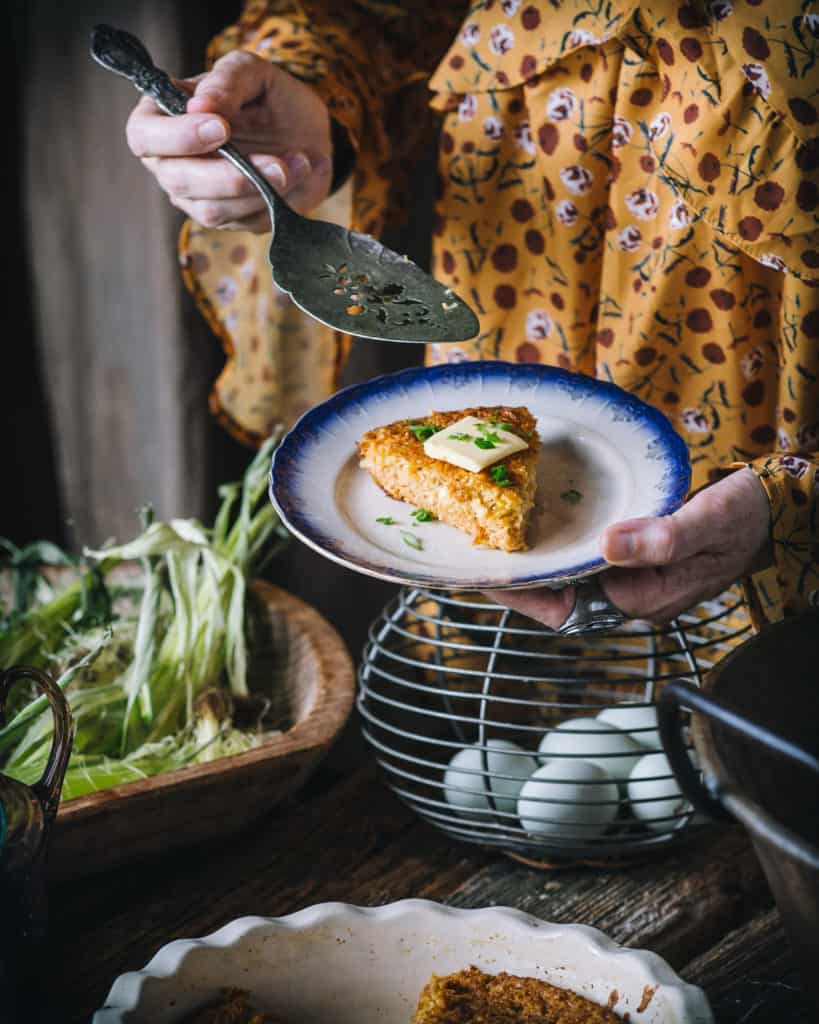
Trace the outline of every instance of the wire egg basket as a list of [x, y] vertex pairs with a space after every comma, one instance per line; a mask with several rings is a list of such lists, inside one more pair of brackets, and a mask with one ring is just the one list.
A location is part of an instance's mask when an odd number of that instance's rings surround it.
[[701, 685], [704, 674], [750, 631], [750, 622], [738, 587], [661, 627], [635, 620], [609, 632], [568, 639], [480, 595], [444, 593], [406, 587], [389, 603], [371, 627], [359, 675], [358, 707], [364, 735], [393, 791], [423, 819], [456, 839], [504, 850], [516, 858], [542, 866], [641, 858], [651, 851], [672, 847], [699, 833], [706, 824], [683, 799], [664, 754], [656, 724], [656, 702], [663, 687], [674, 679]]

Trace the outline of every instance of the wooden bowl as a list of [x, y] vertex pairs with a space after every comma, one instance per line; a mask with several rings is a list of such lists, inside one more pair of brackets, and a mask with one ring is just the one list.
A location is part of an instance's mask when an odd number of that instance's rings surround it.
[[291, 726], [251, 751], [123, 785], [65, 802], [59, 810], [50, 845], [48, 871], [51, 880], [64, 880], [139, 861], [238, 830], [300, 788], [320, 762], [349, 717], [354, 697], [355, 678], [352, 661], [338, 633], [318, 612], [294, 596], [268, 583], [253, 581], [252, 588], [266, 607], [277, 653], [275, 669], [290, 698]]

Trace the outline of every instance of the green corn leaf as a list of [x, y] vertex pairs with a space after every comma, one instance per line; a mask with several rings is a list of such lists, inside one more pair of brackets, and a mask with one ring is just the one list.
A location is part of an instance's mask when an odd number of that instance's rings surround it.
[[[0, 666], [36, 657], [45, 665], [70, 664], [60, 677], [70, 701], [76, 725], [76, 739], [63, 791], [64, 799], [252, 748], [258, 741], [257, 734], [236, 729], [230, 717], [206, 722], [198, 706], [201, 693], [209, 689], [242, 697], [248, 696], [247, 583], [287, 542], [287, 533], [267, 498], [267, 475], [278, 432], [254, 456], [241, 482], [220, 488], [221, 504], [211, 531], [192, 518], [154, 522], [152, 509], [142, 510], [142, 532], [129, 542], [86, 551], [94, 569], [54, 596], [39, 575], [36, 603], [8, 630], [0, 622]], [[0, 763], [5, 771], [27, 782], [41, 775], [53, 729], [44, 699], [23, 705], [0, 734]], [[143, 571], [140, 585], [127, 589], [139, 593], [138, 607], [119, 599], [120, 586], [111, 587], [108, 574], [123, 561], [140, 561]], [[21, 554], [12, 544], [0, 542], [0, 560], [7, 562]], [[96, 623], [111, 620], [114, 598], [118, 615], [104, 635]]]
[[145, 577], [134, 647], [134, 659], [128, 672], [125, 684], [127, 702], [123, 726], [122, 749], [126, 749], [129, 728], [131, 727], [134, 706], [139, 699], [142, 721], [147, 724], [151, 722], [153, 714], [149, 679], [157, 645], [157, 634], [159, 623], [159, 613], [163, 590], [161, 578], [161, 564], [152, 567]]
[[247, 684], [247, 656], [245, 638], [245, 612], [246, 600], [244, 575], [234, 569], [232, 573], [232, 591], [228, 608], [228, 614], [226, 626], [226, 663], [230, 689], [233, 695], [245, 697], [249, 695]]
[[222, 500], [213, 528], [213, 542], [217, 547], [222, 545], [227, 541], [232, 514], [241, 493], [241, 484], [237, 481], [220, 486], [219, 495]]

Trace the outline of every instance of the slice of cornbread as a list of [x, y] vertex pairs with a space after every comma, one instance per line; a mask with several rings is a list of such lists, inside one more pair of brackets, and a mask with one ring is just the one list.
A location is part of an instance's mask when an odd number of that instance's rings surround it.
[[[441, 521], [469, 533], [475, 543], [510, 552], [527, 548], [526, 532], [535, 497], [537, 460], [540, 446], [535, 419], [526, 407], [493, 406], [432, 413], [417, 420], [402, 420], [368, 431], [358, 444], [360, 463], [388, 495], [429, 511]], [[527, 443], [526, 449], [512, 454], [478, 472], [474, 472], [430, 456], [424, 451], [424, 442], [434, 433], [466, 417], [472, 415], [487, 424], [485, 437], [491, 438], [493, 431], [511, 431]]]

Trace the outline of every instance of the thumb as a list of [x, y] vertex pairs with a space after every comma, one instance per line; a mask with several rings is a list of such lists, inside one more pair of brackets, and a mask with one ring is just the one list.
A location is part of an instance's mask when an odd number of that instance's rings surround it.
[[221, 115], [229, 122], [235, 119], [242, 107], [263, 95], [271, 84], [273, 65], [252, 54], [242, 51], [233, 51], [215, 62], [211, 71], [200, 77], [196, 84], [194, 93], [188, 104], [188, 113], [213, 113]]
[[701, 550], [704, 542], [702, 518], [695, 499], [670, 516], [633, 519], [614, 524], [605, 530], [601, 539], [601, 548], [603, 556], [610, 564], [631, 567], [646, 567], [667, 565], [690, 557]]

